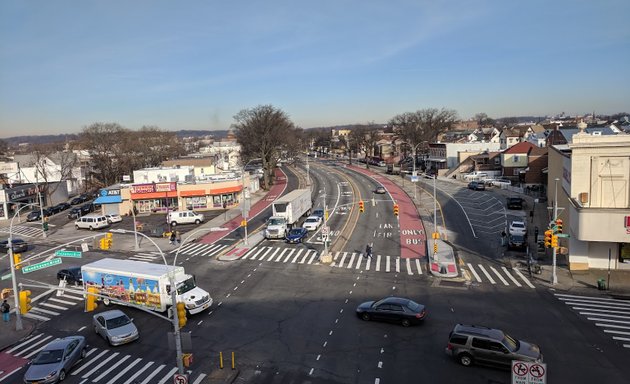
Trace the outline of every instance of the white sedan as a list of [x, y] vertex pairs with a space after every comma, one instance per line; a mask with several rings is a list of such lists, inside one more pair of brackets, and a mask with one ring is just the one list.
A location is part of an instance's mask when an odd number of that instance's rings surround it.
[[120, 215], [116, 214], [108, 214], [106, 215], [105, 215], [109, 224], [122, 222], [122, 218]]
[[509, 230], [509, 234], [514, 235], [525, 235], [527, 231], [526, 225], [524, 221], [513, 221], [510, 223]]
[[304, 228], [310, 231], [312, 231], [317, 230], [317, 229], [322, 223], [322, 218], [318, 216], [309, 216], [305, 221], [302, 226]]

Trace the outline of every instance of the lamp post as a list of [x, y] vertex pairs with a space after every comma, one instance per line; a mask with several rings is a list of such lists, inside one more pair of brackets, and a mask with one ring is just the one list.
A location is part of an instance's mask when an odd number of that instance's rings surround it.
[[[557, 278], [556, 265], [557, 267], [557, 252], [556, 247], [553, 247], [552, 252], [552, 279], [551, 284], [556, 285], [558, 281]], [[553, 217], [553, 221], [556, 222], [558, 215], [557, 190], [559, 178], [555, 178], [555, 190], [554, 194]]]
[[[416, 166], [417, 150], [418, 146], [422, 145], [424, 143], [419, 143], [414, 146], [413, 147], [413, 157], [412, 176], [416, 177], [415, 176], [417, 175], [416, 170]], [[414, 201], [417, 197], [417, 195], [416, 190], [417, 192], [416, 182], [414, 182]]]
[[[434, 213], [433, 217], [434, 221], [433, 226], [434, 224], [434, 250], [436, 249], [437, 241], [437, 232], [438, 234], [437, 227], [437, 204], [436, 185], [436, 181], [437, 175], [433, 175], [433, 184], [434, 206]], [[438, 253], [434, 252], [434, 258], [437, 262], [437, 254]]]
[[16, 331], [19, 331], [23, 329], [23, 326], [21, 316], [17, 286], [14, 256], [12, 246], [12, 233], [13, 221], [15, 217], [19, 216], [19, 212], [24, 208], [31, 206], [36, 206], [37, 204], [32, 203], [24, 205], [17, 210], [11, 219], [9, 229], [9, 237], [7, 242], [8, 252], [10, 263], [12, 286], [14, 294], [14, 303], [16, 318]]

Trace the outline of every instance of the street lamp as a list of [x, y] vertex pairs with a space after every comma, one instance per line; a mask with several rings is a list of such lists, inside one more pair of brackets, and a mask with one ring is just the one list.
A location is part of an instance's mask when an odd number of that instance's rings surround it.
[[[419, 143], [414, 146], [413, 147], [413, 161], [412, 176], [416, 177], [415, 176], [417, 175], [416, 170], [416, 166], [417, 150], [418, 146], [422, 145], [424, 143]], [[416, 183], [417, 182], [414, 182], [414, 199], [416, 199], [417, 195], [416, 190], [417, 192]]]
[[[553, 247], [552, 254], [552, 279], [551, 284], [556, 285], [558, 281], [557, 278], [556, 268], [557, 262], [557, 254], [556, 247]], [[555, 178], [555, 190], [554, 194], [553, 217], [553, 221], [556, 222], [558, 215], [557, 190], [559, 178]]]

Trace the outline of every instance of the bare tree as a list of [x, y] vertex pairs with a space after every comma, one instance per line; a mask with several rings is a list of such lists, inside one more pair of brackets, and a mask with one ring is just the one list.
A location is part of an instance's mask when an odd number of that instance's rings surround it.
[[263, 180], [263, 188], [268, 190], [273, 181], [273, 171], [281, 150], [284, 145], [288, 144], [291, 136], [296, 134], [296, 129], [286, 113], [270, 105], [261, 105], [253, 108], [241, 110], [238, 114], [234, 116], [235, 122], [232, 126], [235, 130], [237, 140], [241, 146], [242, 152], [245, 158], [260, 158], [262, 162], [264, 175]]
[[42, 184], [44, 193], [46, 197], [46, 201], [51, 201], [51, 197], [58, 189], [61, 184], [73, 178], [75, 168], [79, 166], [79, 160], [75, 153], [63, 150], [59, 144], [37, 144], [32, 147], [33, 164], [38, 183]]
[[436, 140], [439, 134], [448, 130], [457, 119], [457, 113], [453, 110], [429, 108], [412, 112], [407, 112], [396, 116], [391, 119], [389, 123], [400, 138], [406, 142], [414, 150], [423, 143], [428, 146], [428, 143]]
[[478, 123], [479, 127], [488, 126], [493, 126], [496, 122], [485, 113], [477, 113], [474, 117], [475, 121]]

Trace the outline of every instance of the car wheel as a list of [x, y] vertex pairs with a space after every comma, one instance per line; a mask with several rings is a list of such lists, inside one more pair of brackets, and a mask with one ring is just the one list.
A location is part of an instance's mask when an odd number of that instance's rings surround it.
[[463, 353], [458, 356], [460, 364], [464, 366], [468, 366], [472, 365], [473, 361], [473, 360], [472, 356], [467, 353]]
[[65, 370], [62, 369], [59, 373], [59, 377], [58, 381], [60, 382], [64, 380], [66, 376]]
[[103, 304], [106, 306], [110, 306], [111, 302], [109, 298], [103, 298]]
[[402, 326], [404, 327], [408, 327], [412, 324], [411, 323], [409, 319], [403, 319], [401, 322]]
[[171, 224], [172, 227], [174, 227], [178, 224], [177, 223], [176, 221], [172, 221]]
[[78, 231], [80, 229], [78, 225], [75, 225], [75, 227]]
[[364, 313], [361, 315], [361, 319], [365, 321], [369, 321], [370, 319], [370, 315], [368, 313]]
[[198, 219], [196, 219], [195, 222], [196, 225], [199, 225], [200, 224], [200, 220]]
[[82, 359], [86, 357], [87, 355], [87, 349], [85, 348], [83, 348], [81, 352], [81, 357]]
[[92, 231], [94, 230], [92, 226], [89, 226], [89, 230]]
[[113, 346], [111, 339], [108, 337], [107, 336], [107, 341], [110, 346]]

